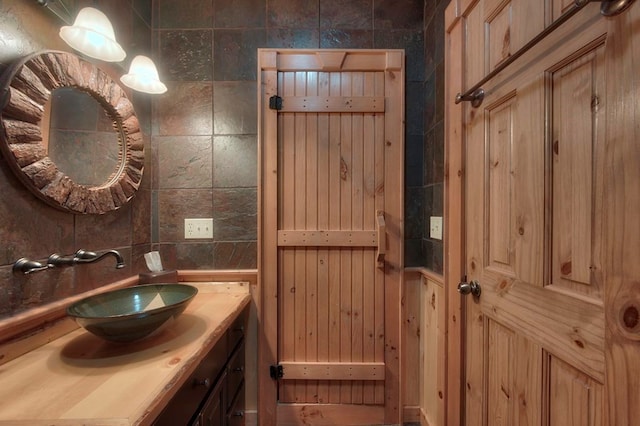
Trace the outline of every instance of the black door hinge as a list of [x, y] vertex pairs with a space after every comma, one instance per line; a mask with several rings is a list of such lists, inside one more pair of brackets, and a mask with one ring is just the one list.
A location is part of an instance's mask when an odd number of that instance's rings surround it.
[[269, 108], [273, 110], [281, 110], [283, 106], [283, 100], [280, 96], [274, 95], [269, 98]]
[[280, 365], [271, 365], [270, 368], [270, 376], [273, 380], [277, 380], [283, 377], [284, 376], [283, 367]]

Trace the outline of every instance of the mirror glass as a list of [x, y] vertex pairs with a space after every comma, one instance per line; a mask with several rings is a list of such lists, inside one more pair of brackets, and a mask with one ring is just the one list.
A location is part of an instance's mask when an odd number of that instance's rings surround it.
[[71, 53], [49, 50], [30, 55], [11, 65], [0, 78], [0, 150], [14, 173], [35, 195], [50, 205], [63, 210], [81, 214], [103, 214], [121, 207], [133, 198], [140, 184], [144, 168], [144, 141], [133, 106], [120, 85], [95, 65]]
[[[54, 90], [49, 101], [45, 106], [45, 117], [40, 127], [43, 131], [43, 142], [46, 146], [48, 155], [58, 168], [75, 182], [82, 185], [91, 186], [99, 186], [107, 183], [112, 175], [117, 171], [120, 160], [120, 151], [119, 133], [114, 127], [113, 120], [99, 103], [89, 94], [75, 88], [65, 87]], [[48, 136], [44, 134], [48, 130]]]

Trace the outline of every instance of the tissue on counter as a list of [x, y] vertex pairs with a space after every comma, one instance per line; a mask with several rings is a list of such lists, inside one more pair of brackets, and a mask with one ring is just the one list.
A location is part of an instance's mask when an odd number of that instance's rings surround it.
[[144, 254], [145, 261], [148, 268], [151, 272], [158, 272], [163, 271], [162, 263], [159, 251], [153, 251]]
[[144, 254], [146, 264], [150, 272], [146, 273], [139, 273], [139, 284], [168, 283], [174, 283], [178, 282], [177, 270], [170, 270], [164, 271], [159, 251], [153, 251]]

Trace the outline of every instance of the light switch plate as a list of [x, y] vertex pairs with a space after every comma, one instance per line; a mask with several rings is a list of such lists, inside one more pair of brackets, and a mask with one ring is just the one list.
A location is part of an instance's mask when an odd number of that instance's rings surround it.
[[185, 218], [184, 231], [185, 234], [184, 239], [209, 239], [213, 238], [213, 218]]
[[443, 218], [440, 216], [430, 216], [430, 238], [440, 240], [442, 240], [443, 230]]

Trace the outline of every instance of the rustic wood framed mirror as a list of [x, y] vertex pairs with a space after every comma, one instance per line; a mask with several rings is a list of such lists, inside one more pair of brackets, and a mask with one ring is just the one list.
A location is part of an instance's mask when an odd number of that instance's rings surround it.
[[[120, 208], [132, 198], [140, 185], [144, 168], [144, 142], [133, 106], [121, 86], [95, 65], [71, 53], [47, 50], [27, 56], [19, 60], [7, 69], [0, 79], [0, 149], [8, 164], [19, 179], [38, 197], [53, 207], [78, 214], [103, 214]], [[106, 115], [106, 121], [112, 125], [114, 135], [110, 155], [104, 155], [89, 162], [84, 152], [77, 152], [79, 160], [71, 163], [75, 167], [97, 168], [103, 166], [109, 156], [113, 159], [105, 174], [96, 181], [86, 181], [72, 177], [77, 175], [61, 167], [52, 157], [49, 137], [52, 132], [49, 128], [52, 114], [51, 107], [55, 92], [69, 89], [86, 94], [95, 99]], [[89, 134], [90, 141], [66, 149], [66, 156], [74, 154], [74, 149], [96, 145], [98, 137]], [[84, 111], [75, 110], [70, 115], [79, 114]]]

